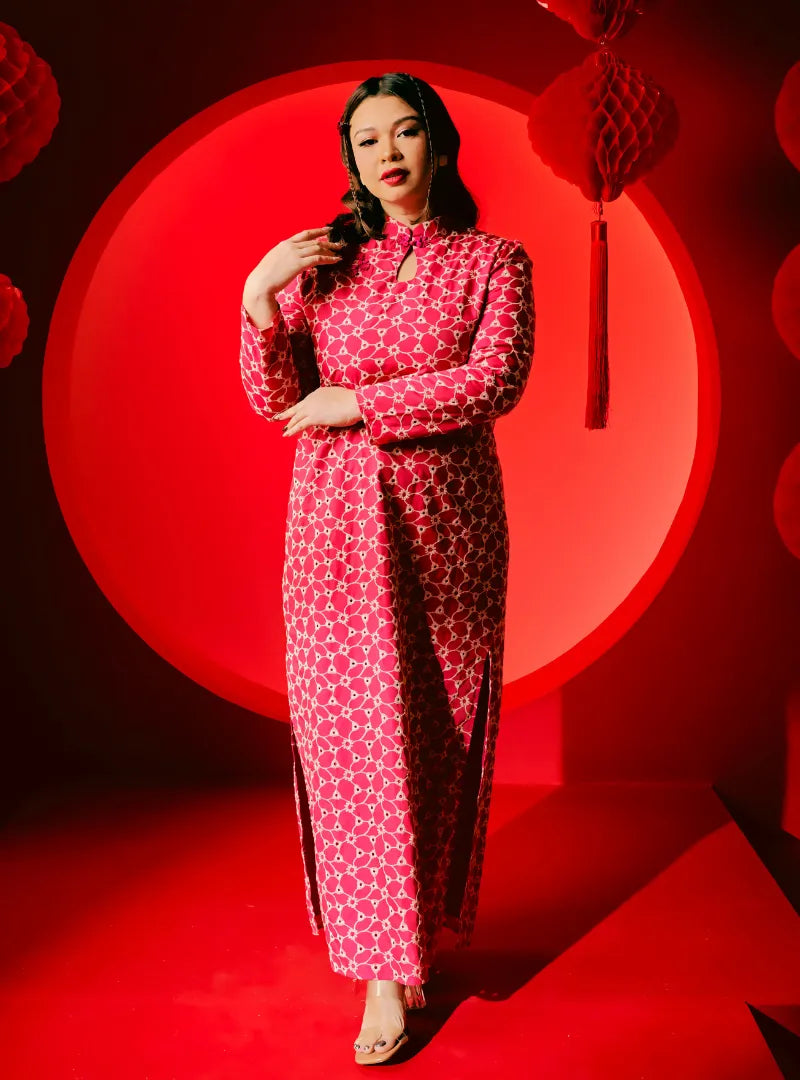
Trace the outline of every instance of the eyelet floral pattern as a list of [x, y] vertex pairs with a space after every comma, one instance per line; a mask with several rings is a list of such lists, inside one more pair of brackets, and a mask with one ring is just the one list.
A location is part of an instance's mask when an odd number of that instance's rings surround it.
[[[346, 429], [317, 425], [298, 434], [287, 517], [282, 588], [294, 786], [309, 920], [314, 934], [325, 933], [332, 969], [353, 979], [394, 979], [408, 986], [425, 983], [443, 930], [454, 931], [456, 947], [467, 946], [473, 933], [484, 853], [501, 695], [509, 542], [502, 480], [493, 423], [517, 404], [528, 381], [533, 355], [535, 319], [531, 261], [521, 243], [475, 229], [449, 230], [438, 217], [410, 227], [388, 217], [383, 239], [370, 239], [349, 261], [304, 269], [277, 297], [280, 308], [270, 327], [259, 332], [242, 305], [240, 369], [251, 408], [268, 421], [322, 384], [353, 388], [363, 419]], [[397, 282], [397, 272], [412, 243], [418, 259], [415, 278]]]

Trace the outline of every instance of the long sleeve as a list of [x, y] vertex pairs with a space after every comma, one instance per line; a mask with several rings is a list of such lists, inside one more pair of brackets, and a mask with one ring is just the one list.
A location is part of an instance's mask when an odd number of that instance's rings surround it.
[[304, 295], [309, 283], [306, 270], [302, 272], [275, 296], [280, 307], [271, 325], [261, 331], [253, 324], [242, 302], [241, 311], [240, 365], [243, 385], [252, 409], [271, 421], [278, 414], [296, 403], [321, 384], [312, 336], [304, 310]]
[[520, 241], [508, 240], [499, 249], [489, 276], [484, 304], [467, 360], [452, 368], [396, 377], [356, 388], [356, 398], [370, 440], [376, 444], [448, 432], [468, 425], [492, 421], [511, 410], [521, 398], [530, 373], [534, 350], [535, 316], [531, 261]]

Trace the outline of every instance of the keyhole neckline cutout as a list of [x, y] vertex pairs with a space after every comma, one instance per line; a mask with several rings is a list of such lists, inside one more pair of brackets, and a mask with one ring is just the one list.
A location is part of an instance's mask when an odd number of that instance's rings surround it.
[[[420, 271], [419, 262], [417, 256], [417, 248], [411, 245], [399, 264], [396, 269], [394, 276], [394, 284], [400, 285], [409, 284], [417, 279]], [[414, 260], [414, 271], [413, 275], [407, 278], [401, 278], [398, 276], [412, 257]]]

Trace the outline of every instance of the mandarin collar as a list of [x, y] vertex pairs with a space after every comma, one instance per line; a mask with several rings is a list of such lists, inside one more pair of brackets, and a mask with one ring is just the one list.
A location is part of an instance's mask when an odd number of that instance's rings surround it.
[[440, 215], [421, 221], [412, 226], [407, 225], [386, 214], [384, 226], [385, 239], [381, 243], [406, 247], [410, 242], [416, 247], [428, 246], [436, 237], [446, 232]]

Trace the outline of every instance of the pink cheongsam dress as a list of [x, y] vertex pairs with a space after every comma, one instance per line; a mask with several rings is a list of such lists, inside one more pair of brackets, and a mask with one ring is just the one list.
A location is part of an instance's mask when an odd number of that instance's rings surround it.
[[[476, 229], [450, 230], [439, 216], [411, 227], [387, 217], [383, 239], [369, 239], [347, 263], [305, 268], [277, 297], [280, 308], [270, 327], [259, 332], [242, 306], [240, 366], [251, 408], [269, 421], [320, 385], [353, 388], [363, 419], [348, 427], [312, 426], [298, 434], [288, 507], [282, 588], [295, 793], [308, 915], [313, 933], [325, 935], [333, 970], [354, 979], [391, 979], [417, 988], [425, 982], [443, 928], [456, 932], [456, 948], [468, 945], [474, 926], [486, 835], [501, 695], [509, 546], [502, 477], [493, 424], [519, 402], [532, 368], [535, 321], [531, 260], [521, 243]], [[415, 278], [397, 282], [396, 274], [412, 243], [418, 258]]]

